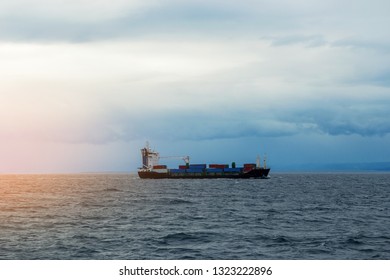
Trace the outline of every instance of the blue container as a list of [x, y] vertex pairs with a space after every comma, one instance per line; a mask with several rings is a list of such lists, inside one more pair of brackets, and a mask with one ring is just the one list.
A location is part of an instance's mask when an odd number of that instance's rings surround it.
[[241, 172], [242, 170], [242, 168], [224, 168], [224, 172]]
[[209, 173], [222, 173], [223, 171], [223, 169], [219, 168], [209, 168], [205, 170]]
[[170, 173], [185, 173], [186, 170], [184, 169], [170, 169], [170, 171], [169, 169]]
[[207, 165], [205, 164], [190, 164], [189, 167], [191, 169], [196, 169], [194, 168], [198, 169], [200, 168], [202, 169], [206, 168]]
[[203, 171], [203, 169], [197, 168], [193, 168], [189, 167], [191, 168], [184, 170], [188, 173], [202, 173]]

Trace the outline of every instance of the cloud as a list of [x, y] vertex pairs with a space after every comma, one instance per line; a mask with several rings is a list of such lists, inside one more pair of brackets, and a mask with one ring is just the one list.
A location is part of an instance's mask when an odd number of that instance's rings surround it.
[[362, 69], [352, 77], [350, 79], [346, 79], [345, 82], [350, 84], [359, 85], [373, 85], [373, 86], [389, 88], [390, 86], [390, 69], [387, 68], [387, 65], [383, 65], [381, 66], [376, 67], [378, 68], [372, 67], [373, 68], [367, 67], [366, 69]]
[[318, 47], [323, 46], [328, 44], [328, 42], [324, 39], [322, 35], [290, 35], [286, 36], [272, 36], [264, 37], [265, 40], [270, 40], [274, 46], [282, 46], [287, 45], [302, 44], [307, 47]]
[[[256, 29], [264, 31], [271, 28], [275, 20], [266, 11], [276, 9], [265, 5], [260, 7], [251, 1], [238, 5], [232, 1], [166, 1], [162, 4], [158, 1], [119, 1], [112, 4], [108, 1], [100, 1], [92, 4], [86, 0], [80, 2], [70, 1], [65, 4], [61, 1], [50, 1], [40, 0], [32, 7], [30, 1], [20, 1], [18, 5], [5, 0], [0, 18], [0, 39], [15, 41], [35, 41], [54, 42], [58, 41], [85, 42], [113, 39], [125, 39], [139, 37], [143, 38], [152, 36], [165, 37], [217, 37], [236, 36], [245, 37]], [[279, 18], [279, 23], [287, 21], [283, 18]], [[247, 9], [249, 4], [254, 10]], [[289, 26], [288, 22], [283, 26]], [[256, 11], [261, 14], [260, 18]]]
[[371, 39], [365, 39], [351, 38], [345, 37], [347, 38], [340, 39], [333, 42], [332, 41], [332, 46], [339, 47], [344, 47], [346, 48], [359, 50], [360, 49], [381, 52], [387, 54], [390, 52], [390, 40], [389, 42], [387, 38], [375, 39], [377, 38]]
[[[285, 113], [278, 114], [282, 119], [297, 124], [306, 124], [307, 132], [331, 135], [335, 136], [348, 135], [357, 135], [365, 137], [369, 137], [384, 136], [390, 134], [390, 125], [388, 121], [388, 116], [387, 109], [390, 104], [390, 99], [386, 98], [381, 100], [374, 101], [346, 99], [343, 98], [330, 101], [317, 102], [312, 104], [308, 104], [298, 109]], [[300, 132], [304, 132], [302, 129]]]
[[8, 43], [0, 45], [0, 67], [2, 87], [0, 120], [2, 138], [21, 138], [50, 142], [104, 144], [148, 138], [195, 140], [220, 139], [238, 139], [248, 137], [282, 137], [309, 134], [380, 136], [388, 134], [387, 111], [389, 104], [386, 63], [381, 69], [378, 63], [388, 61], [387, 55], [369, 56], [366, 50], [323, 45], [308, 49], [303, 36], [303, 43], [292, 43], [275, 46], [259, 39], [234, 42], [220, 39], [199, 41], [187, 39], [175, 40], [171, 39], [137, 40], [75, 44]]
[[389, 3], [379, 0], [369, 3], [362, 1], [354, 1], [353, 5], [348, 1], [288, 1], [284, 0], [274, 1], [261, 1], [247, 0], [238, 2], [233, 0], [225, 1], [216, 0], [212, 1], [187, 1], [169, 0], [163, 1], [118, 0], [113, 2], [102, 0], [97, 1], [85, 0], [76, 1], [46, 0], [5, 0], [0, 3], [0, 39], [4, 41], [33, 41], [56, 42], [60, 41], [83, 42], [118, 39], [161, 37], [170, 38], [252, 38], [274, 37], [274, 44], [290, 44], [299, 41], [309, 46], [324, 45], [323, 37], [333, 41], [341, 41], [348, 37], [367, 38], [385, 38], [386, 33], [383, 28], [388, 22], [387, 12]]
[[127, 14], [133, 14], [135, 15], [151, 7], [157, 6], [159, 5], [158, 1], [150, 0], [146, 1], [138, 0], [118, 0], [114, 1], [96, 0], [65, 0], [4, 0], [0, 4], [0, 17], [5, 18], [14, 18], [22, 20], [24, 18], [53, 20], [53, 21], [57, 20], [65, 22], [91, 23], [95, 22], [104, 21], [117, 18]]
[[360, 108], [340, 108], [340, 111], [332, 115], [328, 112], [317, 117], [316, 119], [319, 128], [323, 131], [332, 135], [348, 135], [355, 134], [368, 137], [375, 136], [383, 136], [390, 133], [390, 125], [387, 119], [387, 109], [390, 104], [388, 103], [381, 106], [376, 105], [374, 106], [369, 106], [365, 105]]
[[384, 136], [390, 134], [390, 126], [388, 122], [387, 111], [390, 102], [388, 101], [380, 106], [376, 103], [369, 106], [362, 104], [340, 104], [340, 106], [330, 103], [332, 107], [320, 106], [325, 104], [313, 104], [297, 107], [291, 107], [287, 110], [277, 109], [275, 113], [268, 109], [260, 113], [255, 111], [221, 110], [215, 112], [203, 110], [199, 108], [173, 109], [169, 110], [165, 109], [153, 110], [153, 114], [146, 108], [131, 111], [122, 107], [112, 108], [98, 114], [94, 117], [72, 125], [56, 121], [50, 126], [49, 141], [54, 141], [74, 143], [80, 143], [103, 144], [120, 141], [125, 142], [143, 139], [163, 139], [167, 141], [193, 141], [226, 139], [291, 137], [298, 135], [331, 135], [335, 136], [350, 135], [357, 135], [367, 137]]
[[232, 22], [240, 14], [234, 9], [224, 8], [224, 5], [212, 4], [206, 1], [189, 1], [184, 3], [180, 1], [146, 1], [140, 1], [136, 0], [130, 1], [121, 0], [113, 2], [107, 1], [92, 1], [88, 0], [76, 1], [65, 1], [56, 0], [52, 1], [40, 0], [33, 3], [27, 0], [11, 1], [5, 0], [0, 5], [0, 39], [15, 41], [44, 41], [49, 42], [58, 41], [85, 42], [118, 38], [127, 38], [142, 37], [159, 34], [170, 36], [169, 34], [183, 35], [200, 30], [206, 31], [215, 28], [222, 31], [221, 22]]
[[[89, 143], [95, 145], [149, 138], [198, 140], [215, 139], [239, 139], [245, 137], [287, 137], [306, 134], [380, 136], [390, 134], [387, 119], [389, 76], [388, 38], [382, 36], [386, 31], [374, 18], [382, 15], [381, 9], [375, 7], [373, 15], [365, 12], [366, 5], [362, 2], [348, 11], [349, 1], [315, 4], [304, 1], [292, 2], [284, 1], [244, 1], [238, 5], [236, 1], [180, 1], [129, 1], [67, 1], [68, 5], [61, 5], [62, 1], [38, 1], [34, 7], [27, 1], [3, 1], [0, 5], [0, 36], [3, 40], [0, 45], [2, 100], [1, 120], [2, 136], [68, 143]], [[375, 34], [363, 34], [360, 29], [361, 20], [354, 15], [362, 15], [369, 29], [375, 29]], [[387, 3], [375, 1], [381, 8]], [[353, 23], [358, 23], [359, 28], [353, 27]]]
[[2, 170], [110, 170], [120, 161], [119, 170], [126, 170], [139, 164], [139, 149], [147, 139], [166, 148], [166, 154], [184, 153], [212, 160], [222, 158], [230, 161], [225, 151], [233, 152], [236, 159], [246, 163], [259, 148], [270, 153], [271, 162], [314, 162], [354, 160], [366, 160], [359, 152], [370, 146], [370, 161], [385, 160], [390, 129], [388, 120], [390, 63], [388, 30], [388, 1], [286, 1], [180, 0], [150, 1], [0, 1], [0, 126], [1, 158], [9, 159], [0, 166]]
[[10, 1], [6, 0], [1, 2], [0, 7], [0, 39], [14, 41], [42, 41], [46, 42], [67, 41], [76, 42], [95, 41], [101, 39], [107, 39], [132, 35], [134, 26], [124, 25], [123, 18], [136, 20], [137, 17], [142, 16], [150, 7], [160, 6], [159, 2], [154, 0], [146, 1], [133, 0], [129, 1], [125, 0], [117, 0], [113, 2], [102, 0], [93, 1], [89, 0], [71, 0], [67, 1], [57, 0], [22, 0]]

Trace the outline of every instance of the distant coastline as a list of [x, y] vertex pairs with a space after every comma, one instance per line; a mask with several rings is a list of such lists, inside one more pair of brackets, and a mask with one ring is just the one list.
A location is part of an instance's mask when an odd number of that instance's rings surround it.
[[390, 172], [390, 162], [372, 162], [368, 163], [320, 163], [322, 164], [316, 163], [309, 163], [292, 165], [272, 166], [276, 172], [336, 172]]

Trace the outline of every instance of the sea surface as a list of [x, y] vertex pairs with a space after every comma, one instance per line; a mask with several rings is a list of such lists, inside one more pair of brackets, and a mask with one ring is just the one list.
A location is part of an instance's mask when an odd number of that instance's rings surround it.
[[123, 174], [18, 175], [0, 175], [0, 259], [205, 259], [303, 259], [390, 259], [390, 173], [342, 174], [274, 174], [267, 180], [254, 179], [142, 180], [135, 175]]

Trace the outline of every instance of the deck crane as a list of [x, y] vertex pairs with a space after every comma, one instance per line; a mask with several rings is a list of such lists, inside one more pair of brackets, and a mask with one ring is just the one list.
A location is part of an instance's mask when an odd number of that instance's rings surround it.
[[190, 161], [190, 157], [188, 156], [159, 156], [159, 158], [177, 159], [181, 159], [187, 164], [189, 164]]
[[159, 163], [159, 159], [161, 158], [165, 158], [182, 159], [187, 164], [189, 164], [190, 160], [189, 156], [160, 156], [160, 154], [150, 148], [149, 142], [146, 142], [145, 148], [141, 149], [143, 167], [141, 168], [145, 169], [152, 170], [154, 166], [158, 165]]

